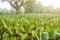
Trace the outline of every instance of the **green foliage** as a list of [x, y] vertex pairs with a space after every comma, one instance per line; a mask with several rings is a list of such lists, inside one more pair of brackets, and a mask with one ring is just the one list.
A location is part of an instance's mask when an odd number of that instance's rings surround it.
[[0, 17], [0, 40], [60, 40], [60, 15], [58, 14], [59, 15], [55, 14], [51, 14], [53, 15], [49, 14], [16, 14], [18, 15], [14, 14], [3, 14], [5, 15], [1, 14]]
[[35, 2], [30, 2], [24, 6], [25, 10], [25, 13], [43, 13], [43, 5], [39, 2], [33, 1]]

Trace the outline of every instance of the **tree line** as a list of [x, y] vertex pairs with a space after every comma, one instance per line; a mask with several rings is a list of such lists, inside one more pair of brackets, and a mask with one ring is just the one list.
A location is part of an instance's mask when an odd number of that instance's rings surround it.
[[[10, 10], [4, 9], [0, 9], [0, 13], [17, 13], [17, 14], [20, 13], [60, 13], [60, 8], [58, 8], [54, 9], [54, 8], [51, 4], [48, 6], [43, 6], [41, 2], [36, 2], [36, 0], [1, 0], [2, 2], [6, 1], [10, 4], [12, 8]], [[5, 12], [3, 12], [3, 11], [4, 11]]]

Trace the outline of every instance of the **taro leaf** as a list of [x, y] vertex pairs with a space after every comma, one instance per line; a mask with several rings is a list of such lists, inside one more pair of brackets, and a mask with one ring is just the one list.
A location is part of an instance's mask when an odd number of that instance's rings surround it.
[[42, 36], [42, 40], [48, 40], [49, 38], [49, 36], [48, 32], [43, 32]]
[[40, 28], [39, 31], [40, 29], [39, 33], [40, 33], [37, 38], [39, 40], [48, 40], [49, 38], [49, 36], [47, 32], [43, 32], [43, 28], [41, 26]]
[[2, 22], [4, 26], [4, 27], [9, 34], [13, 34], [11, 30], [10, 29], [2, 19]]
[[21, 32], [20, 37], [21, 35], [21, 40], [24, 40], [27, 36], [27, 34], [22, 34]]
[[11, 40], [17, 40], [16, 37], [11, 37]]
[[60, 33], [56, 32], [56, 37], [60, 37]]

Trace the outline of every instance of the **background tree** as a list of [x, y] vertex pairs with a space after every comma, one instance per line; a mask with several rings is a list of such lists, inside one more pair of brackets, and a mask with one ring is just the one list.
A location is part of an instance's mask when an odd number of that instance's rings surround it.
[[27, 4], [23, 7], [25, 7], [25, 12], [28, 13], [41, 13], [43, 10], [43, 5], [39, 2], [33, 1], [35, 2], [31, 2]]
[[8, 10], [6, 9], [1, 9], [0, 7], [0, 14], [1, 14], [5, 13], [3, 14], [8, 13]]
[[55, 9], [55, 13], [60, 13], [60, 8], [56, 8], [58, 9]]
[[31, 6], [33, 6], [33, 13], [42, 13], [43, 11], [43, 5], [39, 2], [37, 2]]
[[21, 12], [19, 11], [21, 7], [30, 2], [33, 2], [35, 0], [2, 0], [2, 2], [7, 1], [12, 7], [16, 9], [16, 12], [17, 14]]
[[51, 4], [48, 6], [44, 7], [44, 13], [54, 13], [54, 9], [52, 5]]
[[30, 0], [30, 2], [25, 5], [24, 4], [25, 12], [26, 13], [32, 13], [33, 12], [32, 8], [33, 10], [33, 4], [35, 4], [36, 0], [33, 1], [32, 3]]

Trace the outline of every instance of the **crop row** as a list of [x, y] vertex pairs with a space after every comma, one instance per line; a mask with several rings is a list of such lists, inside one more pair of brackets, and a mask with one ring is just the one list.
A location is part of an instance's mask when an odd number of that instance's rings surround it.
[[7, 14], [5, 15], [0, 15], [0, 40], [60, 40], [60, 16], [59, 15], [55, 16], [57, 15], [47, 15], [41, 14], [43, 15], [38, 14], [40, 15], [36, 14], [18, 14], [20, 15], [10, 14], [11, 15]]

